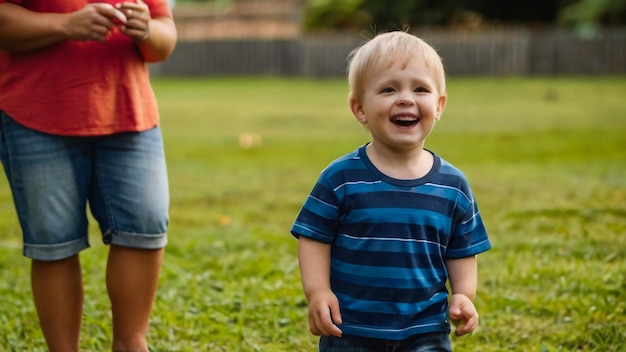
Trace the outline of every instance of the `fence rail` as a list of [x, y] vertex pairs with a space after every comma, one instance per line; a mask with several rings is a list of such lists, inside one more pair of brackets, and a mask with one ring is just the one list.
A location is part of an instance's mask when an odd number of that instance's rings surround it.
[[[549, 75], [572, 74], [588, 75], [603, 74], [626, 74], [626, 28], [604, 30], [591, 38], [584, 38], [573, 33], [560, 30], [517, 30], [482, 32], [423, 31], [417, 34], [435, 47], [443, 58], [447, 73], [451, 75]], [[150, 66], [153, 75], [180, 76], [274, 75], [281, 76], [326, 77], [345, 75], [346, 55], [365, 40], [359, 35], [336, 35], [332, 36], [306, 36], [290, 39], [258, 39], [191, 41], [180, 41], [168, 61]]]

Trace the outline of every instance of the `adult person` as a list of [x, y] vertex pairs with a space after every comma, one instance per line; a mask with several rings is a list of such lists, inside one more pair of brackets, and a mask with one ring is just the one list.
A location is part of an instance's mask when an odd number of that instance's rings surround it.
[[110, 244], [106, 272], [106, 287], [111, 302], [113, 330], [112, 351], [148, 351], [146, 336], [167, 237], [169, 196], [167, 175], [156, 100], [150, 82], [146, 63], [163, 61], [170, 55], [176, 44], [177, 34], [168, 0], [150, 0], [115, 3], [94, 3], [84, 0], [0, 0], [0, 156], [12, 193], [23, 235], [24, 255], [32, 260], [31, 275], [33, 298], [49, 351], [78, 352], [83, 302], [83, 286], [79, 253], [89, 247], [87, 216], [87, 204], [100, 227], [104, 243]]

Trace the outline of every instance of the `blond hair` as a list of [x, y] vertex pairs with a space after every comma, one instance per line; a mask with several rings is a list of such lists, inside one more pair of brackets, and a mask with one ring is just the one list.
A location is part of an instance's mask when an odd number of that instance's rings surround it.
[[412, 59], [421, 60], [427, 68], [431, 70], [433, 74], [433, 78], [440, 96], [446, 95], [445, 73], [442, 61], [435, 49], [418, 37], [402, 31], [394, 31], [377, 35], [366, 43], [352, 51], [348, 57], [348, 66], [347, 70], [349, 86], [350, 90], [349, 97], [358, 101], [361, 101], [367, 73], [370, 68], [381, 63], [392, 61], [403, 60], [407, 61]]

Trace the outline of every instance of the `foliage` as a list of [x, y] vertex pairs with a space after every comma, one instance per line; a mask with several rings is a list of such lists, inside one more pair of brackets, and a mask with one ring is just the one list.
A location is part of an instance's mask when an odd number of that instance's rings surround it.
[[506, 1], [494, 0], [452, 0], [448, 1], [424, 0], [392, 0], [388, 1], [368, 0], [341, 0], [337, 1], [321, 0], [309, 0], [305, 16], [305, 28], [310, 30], [315, 29], [340, 29], [349, 27], [361, 29], [374, 26], [382, 30], [389, 30], [423, 26], [443, 26], [462, 23], [470, 18], [488, 22], [511, 24], [534, 24], [541, 23], [545, 25], [561, 24], [570, 26], [579, 25], [626, 25], [626, 0], [585, 0], [573, 1], [551, 0]]
[[366, 0], [344, 0], [340, 1], [326, 0], [309, 0], [303, 17], [303, 26], [305, 29], [326, 28], [332, 28], [336, 29], [360, 27], [365, 24], [371, 21], [370, 15], [360, 10], [359, 9]]
[[[625, 78], [449, 78], [449, 105], [426, 145], [463, 170], [469, 177], [495, 248], [479, 257], [479, 281], [477, 305], [481, 315], [481, 327], [471, 336], [453, 339], [455, 351], [586, 351], [609, 352], [623, 351], [626, 319], [626, 187], [624, 136], [626, 132]], [[306, 304], [300, 286], [295, 249], [296, 241], [288, 234], [291, 224], [321, 169], [339, 155], [349, 152], [367, 140], [366, 132], [352, 119], [346, 102], [347, 87], [344, 80], [234, 79], [160, 79], [153, 82], [161, 107], [171, 186], [171, 219], [170, 236], [149, 335], [152, 351], [241, 351], [295, 352], [315, 351], [315, 338], [307, 332]], [[30, 293], [28, 260], [22, 258], [20, 234], [5, 179], [0, 177], [0, 351], [45, 351]], [[103, 274], [107, 248], [100, 242], [97, 226], [92, 223], [92, 248], [81, 254], [86, 292], [81, 351], [107, 351], [111, 336], [110, 317]], [[260, 145], [239, 144], [241, 135], [259, 135]]]
[[583, 35], [594, 35], [602, 24], [609, 25], [617, 25], [626, 23], [626, 0], [581, 0], [563, 8], [559, 15], [559, 21], [566, 24], [573, 26]]

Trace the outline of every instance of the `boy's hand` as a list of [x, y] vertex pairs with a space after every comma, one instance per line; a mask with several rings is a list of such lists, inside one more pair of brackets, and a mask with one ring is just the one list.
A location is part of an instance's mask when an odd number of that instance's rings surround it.
[[309, 313], [308, 311], [309, 326], [311, 333], [317, 336], [326, 336], [333, 335], [339, 337], [342, 335], [342, 331], [334, 324], [341, 324], [342, 322], [337, 297], [330, 291], [324, 291], [311, 295], [309, 302]]
[[479, 317], [476, 309], [472, 301], [464, 294], [453, 294], [450, 302], [449, 315], [450, 319], [456, 327], [455, 332], [455, 336], [461, 336], [473, 332], [478, 325]]

